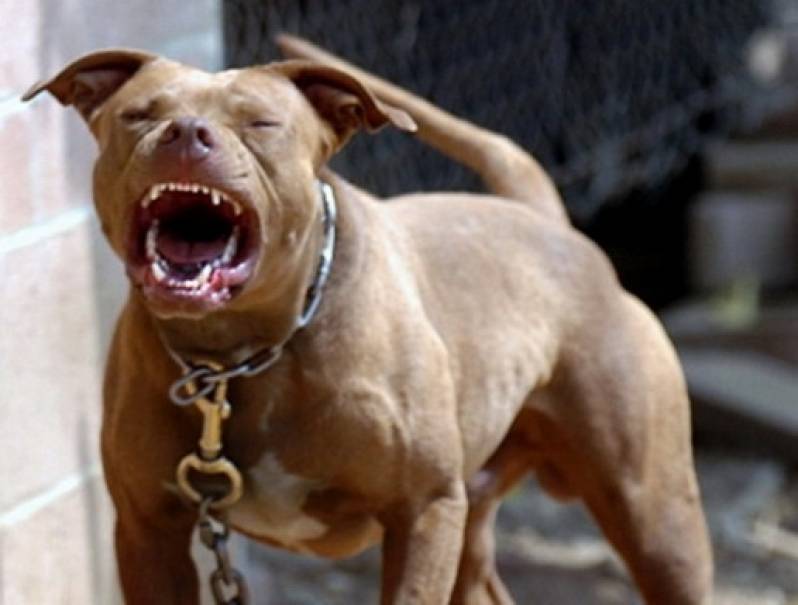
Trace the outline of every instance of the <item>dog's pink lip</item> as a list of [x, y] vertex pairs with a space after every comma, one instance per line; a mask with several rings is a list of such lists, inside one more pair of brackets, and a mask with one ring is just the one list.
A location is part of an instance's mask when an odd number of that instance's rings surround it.
[[129, 278], [154, 307], [191, 312], [207, 312], [224, 306], [242, 290], [254, 273], [260, 251], [259, 226], [256, 213], [251, 205], [219, 188], [194, 182], [169, 182], [150, 185], [131, 213], [126, 265]]

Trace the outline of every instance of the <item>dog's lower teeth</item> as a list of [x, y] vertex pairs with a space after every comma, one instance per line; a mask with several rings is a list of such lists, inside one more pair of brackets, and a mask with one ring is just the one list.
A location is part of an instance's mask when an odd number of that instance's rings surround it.
[[157, 260], [157, 240], [159, 228], [159, 222], [156, 218], [152, 223], [146, 235], [146, 242], [145, 249], [148, 260], [153, 261]]
[[158, 261], [154, 260], [151, 264], [151, 271], [154, 278], [159, 282], [163, 282], [167, 276], [165, 272], [161, 267]]
[[233, 259], [238, 247], [239, 228], [236, 224], [232, 233], [228, 240], [220, 260], [221, 260], [221, 264], [229, 264]]
[[205, 285], [208, 281], [210, 277], [213, 268], [210, 264], [206, 264], [200, 273], [195, 280], [198, 285], [201, 286]]

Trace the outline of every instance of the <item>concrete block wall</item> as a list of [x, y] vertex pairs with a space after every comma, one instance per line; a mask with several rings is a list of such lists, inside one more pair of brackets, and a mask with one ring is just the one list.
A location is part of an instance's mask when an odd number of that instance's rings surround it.
[[128, 46], [152, 50], [191, 64], [215, 69], [221, 62], [220, 8], [217, 0], [143, 0], [127, 3], [92, 0], [0, 0], [0, 156], [0, 476], [0, 605], [106, 605], [119, 602], [116, 573], [111, 552], [113, 514], [102, 481], [98, 455], [98, 437], [102, 367], [113, 322], [127, 290], [120, 264], [110, 255], [91, 210], [90, 181], [94, 144], [77, 115], [44, 95], [27, 106], [19, 101], [20, 94], [37, 79], [51, 74], [78, 55], [101, 47]]

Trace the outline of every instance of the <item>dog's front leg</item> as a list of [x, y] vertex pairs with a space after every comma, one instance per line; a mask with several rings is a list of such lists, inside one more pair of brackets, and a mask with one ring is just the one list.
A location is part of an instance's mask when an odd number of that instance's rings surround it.
[[199, 601], [197, 572], [190, 555], [190, 545], [193, 525], [189, 523], [167, 527], [154, 526], [136, 519], [129, 515], [119, 514], [115, 530], [115, 543], [118, 567], [124, 600], [127, 605], [197, 605]]
[[383, 553], [382, 605], [442, 605], [448, 603], [455, 580], [461, 551], [467, 508], [465, 489], [462, 481], [454, 481], [442, 491], [419, 502], [406, 503], [390, 511], [384, 516], [385, 534]]

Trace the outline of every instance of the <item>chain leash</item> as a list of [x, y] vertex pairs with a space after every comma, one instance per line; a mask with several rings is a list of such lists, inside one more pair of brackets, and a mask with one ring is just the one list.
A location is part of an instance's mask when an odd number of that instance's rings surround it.
[[209, 512], [214, 499], [210, 497], [205, 497], [199, 507], [199, 517], [198, 521], [199, 537], [202, 544], [214, 554], [216, 567], [209, 577], [211, 591], [216, 605], [248, 605], [250, 601], [248, 588], [245, 580], [241, 573], [232, 566], [227, 548], [227, 542], [230, 532], [229, 527], [224, 519], [220, 521], [213, 518]]
[[[204, 376], [222, 373], [223, 367], [208, 361], [198, 367], [205, 371], [195, 376], [195, 371], [187, 375], [195, 377], [190, 380], [180, 379], [170, 390], [170, 396], [176, 404], [193, 403], [203, 416], [203, 426], [197, 452], [192, 452], [183, 458], [177, 467], [177, 483], [183, 495], [198, 507], [198, 526], [200, 542], [213, 553], [215, 560], [215, 569], [209, 577], [210, 588], [216, 605], [248, 605], [250, 601], [248, 589], [243, 575], [232, 566], [227, 546], [230, 531], [224, 511], [237, 502], [243, 493], [243, 482], [241, 473], [235, 465], [223, 455], [222, 424], [230, 415], [231, 407], [226, 398], [228, 377], [224, 377], [210, 382]], [[226, 493], [220, 494], [192, 484], [190, 477], [191, 470], [207, 476], [224, 476], [228, 484]]]

